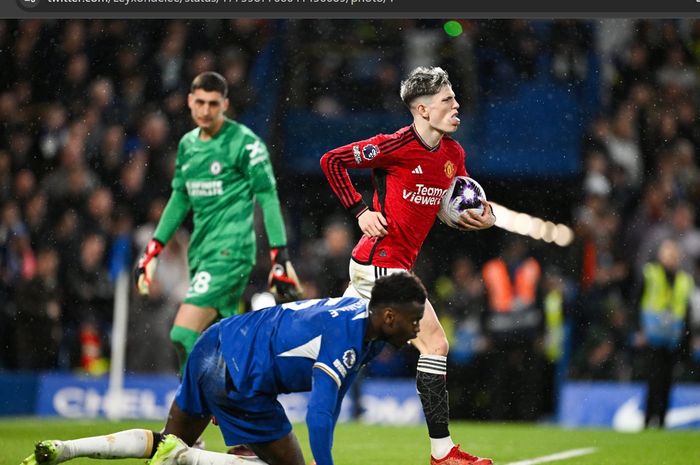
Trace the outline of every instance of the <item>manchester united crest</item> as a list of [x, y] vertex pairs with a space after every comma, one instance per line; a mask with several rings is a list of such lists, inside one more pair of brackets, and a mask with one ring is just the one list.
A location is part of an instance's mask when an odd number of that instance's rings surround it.
[[444, 172], [446, 176], [450, 179], [454, 177], [456, 172], [456, 168], [455, 164], [451, 161], [448, 160], [445, 164], [444, 167]]

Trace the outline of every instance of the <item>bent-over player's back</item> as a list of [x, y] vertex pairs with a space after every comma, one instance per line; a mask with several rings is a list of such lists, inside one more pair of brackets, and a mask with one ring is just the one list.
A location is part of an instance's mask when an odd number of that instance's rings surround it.
[[293, 302], [223, 320], [220, 324], [222, 350], [233, 384], [237, 390], [255, 390], [272, 394], [291, 392], [302, 392], [311, 390], [312, 369], [316, 368], [324, 371], [340, 388], [353, 378], [366, 358], [374, 356], [383, 347], [383, 343], [364, 344], [368, 313], [366, 300], [354, 298], [334, 298]]

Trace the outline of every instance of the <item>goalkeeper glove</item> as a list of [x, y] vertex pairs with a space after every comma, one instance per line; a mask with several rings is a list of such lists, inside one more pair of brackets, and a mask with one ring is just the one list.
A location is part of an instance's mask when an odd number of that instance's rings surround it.
[[141, 295], [149, 295], [149, 287], [153, 279], [157, 264], [157, 257], [162, 250], [164, 246], [161, 242], [156, 239], [151, 239], [139, 261], [134, 273], [135, 282], [138, 290]]
[[301, 298], [303, 291], [300, 285], [295, 271], [292, 265], [285, 247], [271, 248], [270, 253], [272, 267], [268, 279], [268, 284], [271, 292], [275, 294], [280, 300], [287, 301], [297, 300]]

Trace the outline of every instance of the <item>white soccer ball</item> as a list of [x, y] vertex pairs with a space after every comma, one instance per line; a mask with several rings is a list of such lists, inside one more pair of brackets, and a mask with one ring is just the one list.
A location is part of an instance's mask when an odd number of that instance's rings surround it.
[[458, 229], [463, 229], [458, 223], [461, 213], [467, 210], [473, 210], [479, 214], [483, 213], [484, 208], [481, 200], [486, 200], [485, 192], [481, 185], [475, 180], [466, 176], [457, 176], [453, 180], [451, 185], [443, 196], [438, 214], [438, 218], [444, 223], [449, 226]]

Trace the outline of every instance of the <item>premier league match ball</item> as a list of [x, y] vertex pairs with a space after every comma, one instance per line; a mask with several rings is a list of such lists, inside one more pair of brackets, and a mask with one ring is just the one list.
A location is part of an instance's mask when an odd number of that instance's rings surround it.
[[484, 208], [480, 200], [486, 200], [485, 191], [477, 181], [467, 176], [457, 176], [453, 180], [451, 185], [443, 196], [438, 214], [438, 218], [444, 223], [449, 226], [458, 229], [463, 229], [458, 225], [459, 218], [461, 213], [467, 210], [474, 210], [481, 215]]

